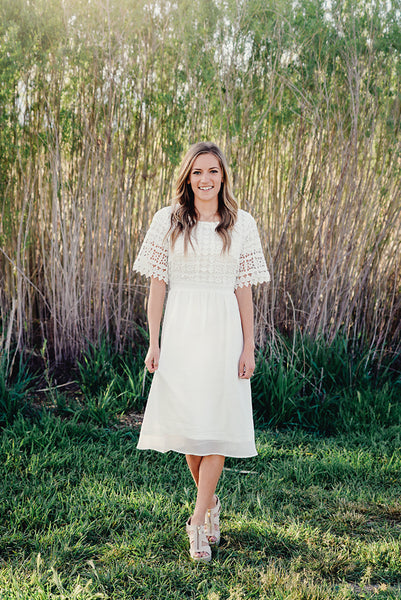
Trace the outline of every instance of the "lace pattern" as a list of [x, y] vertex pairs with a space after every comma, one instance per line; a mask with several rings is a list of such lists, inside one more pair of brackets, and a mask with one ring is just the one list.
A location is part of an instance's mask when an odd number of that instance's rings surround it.
[[223, 244], [221, 238], [215, 231], [216, 224], [208, 222], [198, 222], [192, 233], [193, 246], [189, 245], [185, 255], [182, 235], [178, 238], [172, 250], [167, 234], [170, 226], [171, 207], [166, 207], [156, 212], [134, 265], [134, 269], [149, 277], [156, 277], [172, 286], [179, 284], [196, 284], [207, 287], [231, 287], [232, 289], [270, 281], [270, 277], [265, 261], [255, 220], [249, 213], [239, 210], [236, 224], [233, 230], [230, 251], [222, 253]]
[[166, 283], [169, 283], [168, 268], [169, 246], [168, 238], [166, 240], [166, 235], [169, 229], [170, 223], [169, 219], [166, 219], [166, 208], [155, 213], [149, 229], [146, 235], [139, 253], [134, 263], [133, 269], [138, 272], [147, 277], [154, 277]]
[[253, 217], [247, 214], [247, 225], [244, 233], [242, 246], [239, 259], [239, 267], [235, 284], [235, 288], [247, 286], [270, 281], [270, 275], [267, 269], [266, 263], [261, 245], [256, 223]]

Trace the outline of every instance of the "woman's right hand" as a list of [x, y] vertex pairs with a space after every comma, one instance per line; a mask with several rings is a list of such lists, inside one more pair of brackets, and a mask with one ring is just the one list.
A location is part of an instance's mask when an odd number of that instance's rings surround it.
[[145, 364], [149, 372], [151, 373], [155, 372], [158, 368], [159, 364], [160, 351], [159, 346], [155, 346], [155, 347], [150, 346], [148, 350], [147, 354], [145, 358]]

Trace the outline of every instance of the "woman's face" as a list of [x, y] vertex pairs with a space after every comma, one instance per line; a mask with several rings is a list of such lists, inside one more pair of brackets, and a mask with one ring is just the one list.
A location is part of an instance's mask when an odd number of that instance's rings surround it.
[[220, 190], [223, 179], [223, 174], [218, 157], [211, 153], [199, 155], [195, 160], [192, 166], [189, 177], [189, 182], [194, 193], [195, 205], [200, 203], [204, 206], [209, 203], [214, 205], [218, 200], [218, 194]]

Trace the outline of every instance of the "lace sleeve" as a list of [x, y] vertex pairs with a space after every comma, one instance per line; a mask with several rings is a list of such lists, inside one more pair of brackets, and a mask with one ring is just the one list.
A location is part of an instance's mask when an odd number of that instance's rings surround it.
[[168, 284], [168, 255], [169, 243], [166, 237], [170, 224], [169, 213], [170, 215], [169, 206], [156, 212], [144, 240], [133, 266], [133, 270], [137, 271], [147, 277], [154, 277]]
[[244, 234], [239, 262], [239, 266], [235, 284], [235, 288], [247, 286], [270, 281], [270, 275], [268, 271], [259, 236], [256, 223], [254, 219], [251, 215], [247, 214], [247, 221], [244, 228]]

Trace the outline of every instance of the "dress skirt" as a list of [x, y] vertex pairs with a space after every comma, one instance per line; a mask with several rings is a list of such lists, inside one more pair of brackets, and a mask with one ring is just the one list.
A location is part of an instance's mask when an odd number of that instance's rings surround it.
[[171, 450], [182, 453], [202, 456], [214, 454], [235, 457], [248, 457], [256, 455], [251, 399], [250, 381], [238, 378], [238, 365], [243, 346], [243, 336], [238, 304], [232, 286], [208, 286], [190, 282], [186, 284], [174, 284], [168, 292], [161, 339], [161, 351], [158, 370], [154, 373], [138, 444], [139, 449], [152, 449], [164, 452]]

